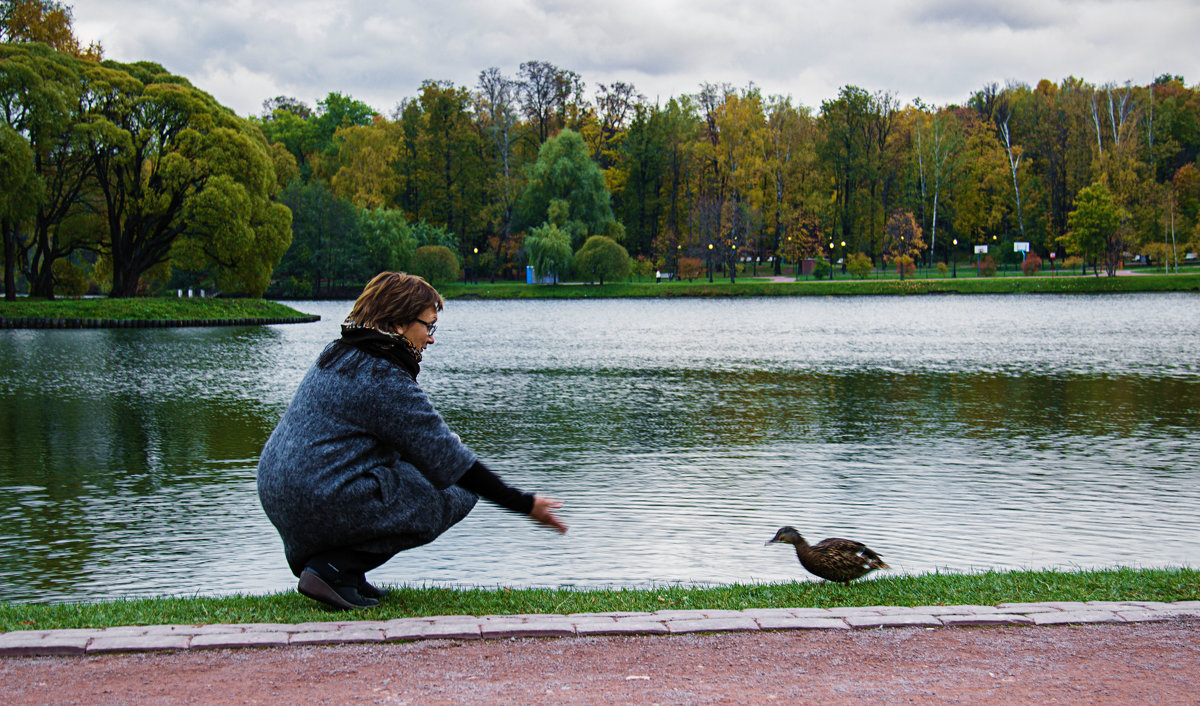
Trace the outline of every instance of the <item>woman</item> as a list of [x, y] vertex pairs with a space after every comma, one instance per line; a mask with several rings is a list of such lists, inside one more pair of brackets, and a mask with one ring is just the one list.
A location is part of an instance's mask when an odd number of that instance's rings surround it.
[[343, 325], [341, 338], [327, 347], [303, 379], [289, 407], [263, 449], [258, 468], [258, 490], [263, 509], [282, 537], [286, 559], [299, 580], [298, 591], [333, 608], [346, 610], [374, 606], [385, 592], [366, 581], [365, 573], [383, 564], [398, 552], [430, 542], [466, 516], [480, 496], [563, 533], [567, 527], [554, 515], [561, 502], [513, 489], [481, 463], [442, 420], [416, 382], [423, 351], [432, 343], [443, 299], [432, 286], [416, 275], [384, 272], [368, 283]]

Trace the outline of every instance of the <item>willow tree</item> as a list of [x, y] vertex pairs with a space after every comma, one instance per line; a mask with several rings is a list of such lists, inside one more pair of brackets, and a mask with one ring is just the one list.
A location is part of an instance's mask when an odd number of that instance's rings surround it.
[[520, 202], [518, 211], [525, 226], [536, 226], [542, 222], [553, 201], [560, 200], [567, 204], [567, 215], [561, 227], [572, 233], [572, 248], [579, 247], [587, 235], [621, 235], [621, 230], [613, 217], [610, 198], [601, 169], [590, 157], [587, 147], [579, 134], [569, 130], [564, 130], [545, 143], [539, 151], [538, 159], [527, 170], [527, 186]]
[[272, 152], [258, 129], [185, 81], [152, 63], [122, 64], [108, 62], [83, 66], [89, 132], [88, 150], [107, 231], [100, 248], [112, 273], [111, 297], [135, 296], [144, 275], [176, 256], [181, 265], [213, 267], [223, 285], [258, 296], [264, 291], [274, 267], [290, 242], [290, 211], [272, 200], [278, 189]]
[[0, 48], [0, 121], [27, 144], [32, 161], [30, 167], [37, 181], [37, 199], [6, 189], [10, 198], [21, 198], [25, 218], [17, 218], [10, 211], [6, 237], [12, 247], [12, 257], [19, 258], [32, 296], [50, 298], [54, 296], [55, 270], [62, 260], [94, 244], [94, 235], [65, 222], [93, 208], [84, 202], [92, 177], [85, 138], [89, 126], [82, 116], [80, 67], [88, 63], [40, 44], [2, 44]]
[[0, 236], [3, 240], [5, 299], [15, 301], [16, 295], [15, 285], [17, 252], [25, 244], [19, 227], [33, 216], [42, 198], [41, 183], [34, 169], [33, 153], [27, 141], [17, 132], [6, 125], [0, 124]]

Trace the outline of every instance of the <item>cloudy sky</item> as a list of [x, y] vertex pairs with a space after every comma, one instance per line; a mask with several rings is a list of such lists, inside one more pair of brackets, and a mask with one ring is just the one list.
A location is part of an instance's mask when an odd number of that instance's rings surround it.
[[1190, 86], [1200, 80], [1200, 2], [1183, 0], [826, 0], [383, 0], [71, 0], [79, 39], [102, 42], [106, 57], [122, 61], [151, 60], [184, 77], [242, 115], [261, 113], [263, 99], [287, 94], [312, 105], [332, 91], [348, 94], [387, 114], [404, 97], [415, 96], [424, 79], [443, 80], [474, 88], [481, 70], [493, 66], [514, 77], [522, 61], [541, 60], [580, 74], [591, 97], [597, 83], [629, 82], [651, 101], [696, 92], [701, 83], [755, 84], [767, 94], [789, 95], [798, 103], [816, 108], [845, 85], [892, 92], [905, 104], [916, 98], [938, 105], [961, 103], [985, 84], [1080, 77], [1092, 83], [1144, 84], [1165, 73], [1181, 75]]

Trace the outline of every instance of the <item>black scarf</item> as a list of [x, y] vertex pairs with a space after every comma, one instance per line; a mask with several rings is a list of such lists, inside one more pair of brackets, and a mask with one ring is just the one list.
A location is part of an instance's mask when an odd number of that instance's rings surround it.
[[383, 359], [401, 367], [415, 380], [420, 370], [421, 353], [401, 334], [390, 334], [376, 329], [344, 324], [341, 328], [342, 334], [339, 342], [375, 357]]

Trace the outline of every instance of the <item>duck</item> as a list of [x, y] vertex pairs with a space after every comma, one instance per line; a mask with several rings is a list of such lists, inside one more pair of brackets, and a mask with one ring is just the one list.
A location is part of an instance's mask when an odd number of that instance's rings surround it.
[[839, 538], [828, 538], [810, 546], [794, 527], [784, 526], [777, 531], [774, 537], [764, 544], [781, 543], [792, 544], [802, 566], [809, 572], [827, 581], [841, 583], [848, 586], [852, 580], [859, 578], [874, 570], [890, 568], [878, 554], [860, 542]]

